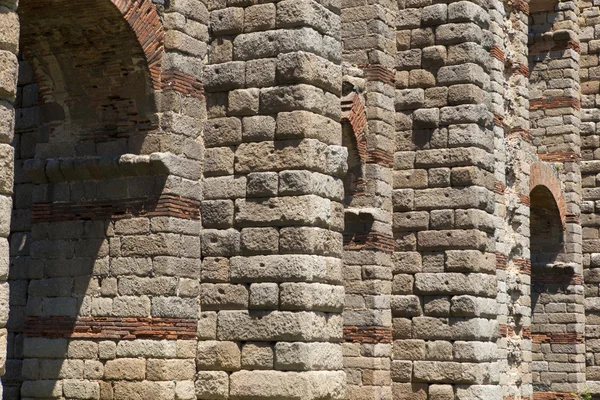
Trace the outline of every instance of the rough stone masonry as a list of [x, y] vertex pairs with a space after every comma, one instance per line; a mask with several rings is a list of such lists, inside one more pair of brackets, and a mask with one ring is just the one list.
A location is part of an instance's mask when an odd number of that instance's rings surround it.
[[179, 400], [578, 400], [584, 396], [600, 399], [600, 8], [599, 0], [5, 0], [0, 0], [0, 368], [2, 399]]

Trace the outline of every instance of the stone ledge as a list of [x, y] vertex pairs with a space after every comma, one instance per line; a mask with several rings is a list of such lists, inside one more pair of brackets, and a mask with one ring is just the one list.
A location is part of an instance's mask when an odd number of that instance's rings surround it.
[[166, 175], [175, 175], [190, 179], [200, 179], [201, 171], [198, 162], [180, 157], [169, 153], [153, 153], [149, 155], [142, 155], [126, 154], [118, 156], [109, 156], [76, 158], [29, 159], [24, 162], [24, 170], [34, 184], [113, 179], [125, 177]]

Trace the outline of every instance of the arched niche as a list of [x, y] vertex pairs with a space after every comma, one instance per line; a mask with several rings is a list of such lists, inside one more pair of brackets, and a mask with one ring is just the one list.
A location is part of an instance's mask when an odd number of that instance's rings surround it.
[[530, 249], [532, 266], [542, 267], [556, 262], [563, 250], [564, 244], [564, 233], [566, 229], [566, 204], [559, 180], [554, 169], [547, 164], [537, 161], [530, 167]]
[[[566, 217], [566, 203], [559, 180], [554, 169], [545, 163], [539, 161], [532, 164], [530, 168], [530, 192], [534, 193], [534, 190], [539, 189], [535, 194], [542, 197], [547, 196], [547, 191], [551, 196], [559, 213], [560, 223], [563, 230], [565, 229]], [[549, 206], [547, 199], [543, 201], [540, 197], [540, 205], [544, 205]], [[532, 203], [538, 200], [531, 198]], [[544, 191], [540, 188], [545, 188], [545, 191]]]
[[30, 64], [38, 93], [35, 113], [30, 110], [24, 117], [37, 120], [38, 128], [34, 136], [28, 137], [34, 158], [49, 158], [115, 155], [141, 152], [146, 135], [157, 128], [155, 91], [160, 88], [160, 65], [163, 48], [163, 27], [152, 1], [112, 0], [91, 0], [84, 3], [74, 0], [36, 0], [21, 3], [20, 8], [22, 58]]
[[342, 98], [342, 145], [348, 149], [348, 171], [344, 179], [345, 199], [345, 204], [350, 206], [354, 198], [365, 194], [366, 187], [365, 168], [367, 153], [367, 146], [365, 132], [365, 128], [367, 120], [364, 106], [361, 101], [360, 96], [356, 93], [352, 91]]

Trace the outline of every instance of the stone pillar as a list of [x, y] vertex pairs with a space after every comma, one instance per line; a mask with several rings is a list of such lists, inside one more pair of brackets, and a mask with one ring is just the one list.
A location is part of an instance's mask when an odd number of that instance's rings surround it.
[[210, 2], [211, 39], [208, 64], [205, 69], [204, 80], [207, 95], [208, 119], [205, 126], [206, 164], [204, 173], [202, 286], [201, 290], [202, 316], [199, 324], [196, 393], [198, 399], [301, 398], [305, 399], [344, 398], [345, 376], [342, 370], [342, 311], [344, 294], [342, 283], [341, 254], [343, 219], [343, 184], [341, 178], [345, 173], [346, 153], [341, 146], [340, 109], [341, 73], [340, 67], [339, 10], [332, 1], [286, 0], [277, 2], [269, 1], [254, 5], [250, 2]]
[[[530, 68], [529, 93], [531, 132], [538, 159], [545, 163], [545, 168], [555, 172], [540, 180], [532, 170], [530, 179], [531, 193], [531, 211], [530, 240], [532, 271], [531, 287], [532, 305], [532, 365], [534, 397], [553, 398], [583, 391], [585, 378], [584, 341], [585, 323], [583, 302], [582, 233], [580, 222], [582, 192], [580, 164], [581, 152], [580, 124], [581, 120], [580, 71], [579, 6], [573, 1], [561, 1], [556, 3], [530, 2], [529, 51]], [[540, 208], [545, 208], [534, 185], [536, 181], [554, 194], [563, 227], [558, 230], [562, 242], [551, 251], [547, 241], [541, 241], [540, 223], [534, 224], [535, 220], [540, 220]], [[542, 214], [543, 224], [547, 224], [547, 216]], [[557, 182], [552, 185], [551, 176], [557, 177]]]
[[[14, 174], [13, 164], [14, 152], [12, 145], [14, 126], [15, 113], [13, 105], [17, 95], [17, 81], [18, 67], [17, 54], [19, 50], [19, 21], [16, 13], [17, 1], [9, 0], [0, 1], [0, 375], [4, 375], [5, 371], [7, 354], [7, 332], [6, 328], [9, 310], [9, 290], [7, 281], [9, 269], [9, 246], [7, 238], [10, 232], [10, 228]], [[2, 385], [0, 385], [0, 398], [2, 395]]]
[[398, 12], [397, 24], [396, 91], [396, 151], [394, 159], [394, 191], [393, 198], [395, 239], [393, 261], [394, 281], [404, 285], [407, 301], [403, 314], [393, 318], [393, 357], [398, 373], [392, 375], [396, 381], [392, 390], [396, 399], [500, 399], [502, 395], [499, 385], [497, 339], [497, 286], [494, 235], [495, 227], [493, 111], [491, 99], [494, 90], [490, 78], [494, 73], [489, 53], [492, 43], [490, 12], [477, 3], [466, 1], [438, 4], [408, 0]]
[[[390, 371], [392, 316], [391, 306], [395, 305], [398, 313], [405, 313], [405, 296], [392, 297], [392, 266], [391, 257], [393, 249], [392, 214], [392, 174], [394, 135], [394, 71], [396, 2], [348, 2], [342, 11], [344, 87], [344, 101], [353, 103], [347, 114], [350, 131], [345, 139], [355, 148], [361, 164], [360, 176], [347, 176], [345, 205], [344, 258], [344, 272], [346, 292], [346, 301], [344, 313], [344, 363], [348, 378], [348, 399], [392, 399], [392, 378]], [[357, 173], [352, 168], [348, 174]], [[393, 294], [403, 294], [401, 290]]]

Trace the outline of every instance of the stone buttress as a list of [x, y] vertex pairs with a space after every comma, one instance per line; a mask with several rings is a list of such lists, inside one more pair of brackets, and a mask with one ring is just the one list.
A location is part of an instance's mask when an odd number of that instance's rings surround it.
[[400, 1], [396, 26], [396, 133], [393, 180], [394, 235], [393, 272], [393, 334], [392, 367], [394, 399], [500, 399], [497, 338], [497, 290], [495, 244], [494, 164], [493, 65], [490, 54], [493, 36], [490, 5], [486, 2], [457, 1], [447, 4], [416, 0]]
[[340, 16], [339, 3], [323, 0], [255, 1], [210, 2], [211, 42], [204, 78], [207, 95], [207, 119], [204, 130], [206, 153], [204, 176], [201, 291], [202, 314], [199, 326], [198, 369], [196, 393], [198, 399], [256, 399], [260, 398], [343, 399], [345, 391], [345, 376], [342, 370], [342, 311], [344, 299], [342, 276], [343, 184], [347, 153], [341, 145], [340, 107], [341, 73]]

